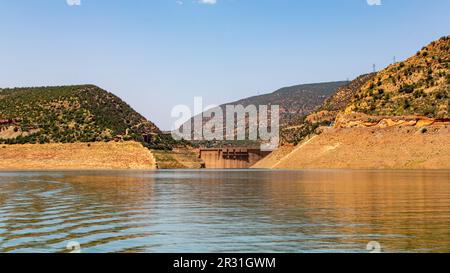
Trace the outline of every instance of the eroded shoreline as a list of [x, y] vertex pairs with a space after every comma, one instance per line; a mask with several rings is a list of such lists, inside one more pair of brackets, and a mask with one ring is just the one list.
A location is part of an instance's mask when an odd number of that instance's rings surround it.
[[40, 170], [133, 170], [156, 169], [156, 164], [152, 153], [138, 142], [94, 142], [96, 143], [38, 144], [10, 145], [0, 145], [0, 171], [4, 171], [19, 170], [23, 171]]

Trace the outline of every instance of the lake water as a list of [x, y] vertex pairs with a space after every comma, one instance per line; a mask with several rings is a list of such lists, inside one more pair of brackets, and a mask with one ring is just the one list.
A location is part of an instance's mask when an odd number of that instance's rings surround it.
[[83, 172], [22, 172], [0, 173], [0, 252], [64, 252], [69, 241], [76, 241], [81, 244], [82, 252], [340, 252], [366, 252], [367, 242], [378, 241], [385, 252], [450, 252], [450, 171], [295, 171], [246, 171], [209, 171]]

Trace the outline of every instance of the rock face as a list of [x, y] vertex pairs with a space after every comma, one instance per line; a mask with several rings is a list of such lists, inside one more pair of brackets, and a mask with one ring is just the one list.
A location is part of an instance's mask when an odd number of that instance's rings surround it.
[[434, 125], [439, 126], [445, 126], [450, 125], [450, 119], [443, 119], [431, 118], [423, 116], [372, 116], [359, 113], [345, 114], [341, 112], [336, 119], [335, 128], [343, 128], [366, 127], [372, 127], [383, 128], [396, 126], [403, 127], [407, 127], [412, 126], [417, 127], [421, 127]]

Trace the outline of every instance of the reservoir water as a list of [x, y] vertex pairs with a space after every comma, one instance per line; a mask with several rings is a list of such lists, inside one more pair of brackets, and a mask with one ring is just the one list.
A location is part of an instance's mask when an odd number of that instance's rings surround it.
[[379, 242], [384, 252], [450, 252], [450, 171], [222, 171], [138, 171], [74, 172], [0, 172], [0, 252], [66, 252], [67, 243], [74, 241], [80, 243], [82, 253], [99, 252], [356, 252], [367, 252], [366, 247], [370, 241]]

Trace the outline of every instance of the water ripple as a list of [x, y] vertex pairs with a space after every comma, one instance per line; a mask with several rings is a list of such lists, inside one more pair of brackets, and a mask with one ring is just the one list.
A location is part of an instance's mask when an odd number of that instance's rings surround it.
[[373, 171], [249, 172], [241, 171], [115, 172], [62, 172], [0, 173], [0, 252], [67, 252], [66, 245], [69, 241], [79, 241], [84, 252], [364, 252], [367, 242], [375, 240], [380, 242], [386, 251], [397, 252], [447, 252], [450, 248], [450, 171], [405, 171], [393, 172]]

